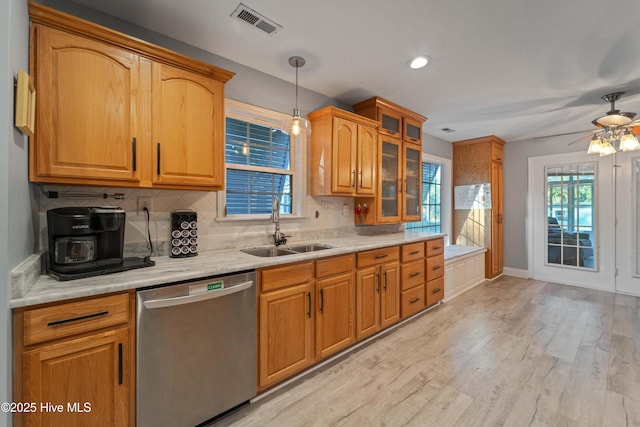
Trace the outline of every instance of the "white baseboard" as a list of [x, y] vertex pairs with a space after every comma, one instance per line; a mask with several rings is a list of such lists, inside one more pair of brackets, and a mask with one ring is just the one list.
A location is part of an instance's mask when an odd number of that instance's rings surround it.
[[528, 270], [519, 269], [506, 267], [503, 267], [503, 274], [506, 275], [521, 278], [532, 278], [532, 276]]

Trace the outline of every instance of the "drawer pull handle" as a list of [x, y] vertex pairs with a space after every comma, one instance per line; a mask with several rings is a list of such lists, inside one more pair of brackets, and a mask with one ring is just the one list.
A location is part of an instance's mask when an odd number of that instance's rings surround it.
[[420, 253], [420, 251], [418, 250], [414, 251], [413, 251], [408, 254], [410, 255], [415, 255]]
[[410, 276], [410, 278], [416, 277], [420, 275], [422, 273], [418, 272], [414, 272], [416, 273], [412, 273]]
[[381, 255], [377, 255], [376, 254], [375, 259], [381, 259], [385, 258], [389, 256], [388, 254], [379, 254]]
[[437, 270], [443, 267], [439, 265], [436, 266], [435, 266], [431, 269], [433, 270]]
[[55, 326], [66, 323], [84, 320], [109, 314], [109, 310], [104, 310], [106, 311], [102, 311], [86, 315], [60, 320], [53, 321], [48, 323], [47, 326]]
[[440, 292], [441, 289], [440, 288], [436, 288], [431, 292], [434, 294]]
[[415, 303], [420, 301], [420, 298], [416, 297], [416, 298], [411, 300], [409, 303], [410, 304], [415, 304]]
[[443, 247], [439, 246], [433, 246], [432, 249], [435, 250], [439, 250]]

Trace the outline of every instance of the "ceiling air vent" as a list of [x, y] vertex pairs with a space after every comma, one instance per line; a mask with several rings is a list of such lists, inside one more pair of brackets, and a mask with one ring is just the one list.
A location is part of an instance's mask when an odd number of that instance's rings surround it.
[[440, 130], [446, 133], [450, 133], [455, 132], [455, 130], [447, 127], [443, 128]]
[[278, 31], [282, 29], [282, 26], [267, 18], [261, 14], [241, 3], [240, 2], [236, 9], [232, 12], [231, 16], [252, 26], [270, 35], [275, 35]]

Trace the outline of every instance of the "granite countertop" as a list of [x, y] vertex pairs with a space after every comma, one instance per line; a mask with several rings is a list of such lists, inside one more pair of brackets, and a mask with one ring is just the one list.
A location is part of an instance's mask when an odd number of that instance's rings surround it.
[[310, 243], [318, 243], [333, 246], [329, 249], [300, 254], [264, 258], [244, 253], [239, 249], [231, 249], [198, 253], [197, 257], [187, 258], [154, 257], [155, 266], [124, 272], [67, 281], [57, 281], [46, 275], [39, 276], [26, 292], [12, 292], [13, 297], [10, 303], [11, 308], [16, 308], [39, 304], [133, 289], [231, 273], [241, 271], [327, 257], [360, 251], [443, 237], [446, 234], [408, 231], [381, 235], [360, 235], [341, 238], [319, 239], [308, 242], [296, 242], [286, 246], [292, 246]]

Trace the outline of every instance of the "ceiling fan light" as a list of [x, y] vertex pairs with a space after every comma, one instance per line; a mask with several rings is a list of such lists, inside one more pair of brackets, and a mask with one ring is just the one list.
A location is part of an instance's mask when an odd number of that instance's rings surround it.
[[586, 153], [591, 154], [600, 154], [602, 150], [602, 141], [596, 136], [594, 136], [591, 141], [589, 145], [588, 152]]
[[607, 140], [602, 141], [602, 147], [600, 152], [600, 156], [604, 156], [614, 154], [616, 151], [612, 144]]
[[599, 124], [603, 126], [623, 126], [629, 124], [632, 120], [631, 118], [624, 115], [618, 114], [607, 114], [607, 115], [597, 118], [596, 121]]
[[620, 139], [620, 144], [619, 146], [622, 151], [635, 151], [640, 149], [640, 143], [634, 135], [627, 129]]

